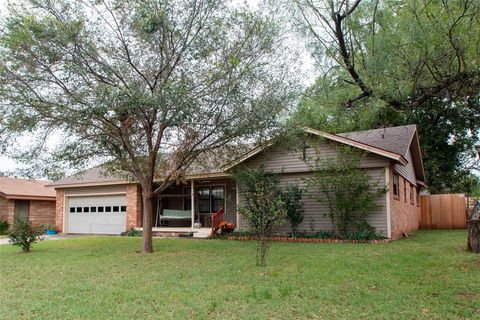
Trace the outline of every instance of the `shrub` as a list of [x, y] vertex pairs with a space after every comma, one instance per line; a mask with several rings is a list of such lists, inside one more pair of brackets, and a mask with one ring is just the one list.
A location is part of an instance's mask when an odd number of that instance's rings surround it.
[[269, 239], [275, 227], [285, 222], [287, 215], [284, 201], [279, 188], [279, 180], [278, 176], [267, 173], [263, 167], [256, 169], [250, 169], [246, 168], [237, 172], [235, 176], [239, 186], [239, 188], [244, 200], [239, 207], [239, 213], [245, 218], [249, 225], [250, 231], [254, 233], [257, 238], [257, 247], [256, 258], [257, 264], [265, 268], [266, 264], [267, 252], [270, 244]]
[[31, 245], [37, 241], [44, 240], [41, 236], [43, 233], [43, 227], [34, 227], [28, 219], [16, 219], [14, 223], [13, 228], [9, 233], [10, 243], [16, 246], [20, 246], [25, 253], [30, 252]]
[[4, 235], [7, 234], [8, 230], [10, 226], [7, 220], [0, 219], [0, 235]]
[[143, 236], [143, 232], [140, 230], [134, 229], [136, 228], [132, 228], [127, 231], [120, 234], [123, 236], [132, 237], [141, 237]]
[[295, 185], [291, 185], [286, 187], [284, 191], [282, 192], [282, 196], [284, 201], [287, 212], [287, 218], [291, 224], [292, 234], [294, 235], [296, 234], [298, 225], [303, 221], [304, 217], [304, 204], [302, 200], [303, 195], [303, 191], [299, 187]]

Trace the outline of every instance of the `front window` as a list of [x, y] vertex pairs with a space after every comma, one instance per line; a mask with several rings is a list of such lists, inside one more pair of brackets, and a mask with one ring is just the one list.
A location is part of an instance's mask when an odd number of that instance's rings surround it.
[[224, 188], [222, 187], [212, 187], [211, 190], [211, 198], [212, 208], [211, 212], [217, 212], [221, 209], [220, 208], [224, 207], [224, 198], [225, 200], [224, 193]]
[[224, 207], [225, 197], [225, 192], [223, 187], [202, 187], [198, 189], [198, 197], [199, 213], [212, 213], [217, 212], [220, 208]]

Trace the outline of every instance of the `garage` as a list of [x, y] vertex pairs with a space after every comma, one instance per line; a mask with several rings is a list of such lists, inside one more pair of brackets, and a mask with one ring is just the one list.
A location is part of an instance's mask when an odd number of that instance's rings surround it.
[[85, 196], [71, 196], [67, 198], [66, 214], [67, 230], [68, 233], [101, 234], [119, 234], [126, 230], [126, 196], [124, 195]]

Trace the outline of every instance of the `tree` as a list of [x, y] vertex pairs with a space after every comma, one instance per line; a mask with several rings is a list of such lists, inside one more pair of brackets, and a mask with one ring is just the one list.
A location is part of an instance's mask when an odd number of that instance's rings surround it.
[[442, 98], [454, 101], [478, 94], [480, 81], [480, 73], [478, 66], [480, 27], [478, 20], [480, 16], [480, 2], [473, 0], [430, 1], [412, 0], [401, 1], [391, 0], [356, 0], [352, 1], [334, 0], [295, 0], [293, 8], [302, 31], [311, 41], [319, 61], [323, 61], [322, 67], [328, 70], [325, 75], [328, 87], [333, 84], [334, 90], [325, 90], [326, 102], [349, 108], [364, 106], [386, 106], [396, 109], [413, 109], [434, 98]]
[[[17, 156], [33, 161], [38, 158], [49, 164], [66, 164], [78, 168], [101, 162], [111, 172], [126, 172], [125, 176], [141, 184], [143, 204], [143, 253], [152, 252], [152, 200], [174, 181], [182, 180], [186, 169], [199, 155], [239, 140], [251, 140], [270, 135], [278, 125], [280, 116], [293, 97], [294, 77], [289, 76], [292, 64], [282, 47], [281, 35], [274, 21], [257, 13], [236, 7], [220, 0], [148, 1], [103, 0], [99, 1], [32, 1], [22, 2], [10, 8], [10, 14], [1, 26], [0, 41], [0, 101], [4, 118], [0, 120], [1, 144], [5, 145], [20, 133], [34, 133], [35, 139], [30, 150]], [[53, 133], [63, 136], [48, 160], [44, 159], [48, 137]]]
[[42, 241], [43, 239], [42, 235], [44, 231], [42, 227], [34, 227], [31, 222], [27, 219], [16, 219], [12, 229], [9, 233], [9, 241], [12, 245], [21, 247], [24, 253], [30, 252], [32, 244], [38, 241]]
[[360, 164], [366, 155], [348, 146], [336, 146], [336, 158], [325, 158], [317, 157], [313, 159], [307, 159], [306, 162], [313, 172], [313, 176], [305, 179], [309, 188], [311, 197], [319, 202], [328, 204], [329, 210], [326, 215], [330, 218], [334, 232], [339, 236], [345, 233], [349, 227], [354, 227], [362, 231], [374, 228], [367, 223], [366, 218], [369, 211], [377, 207], [377, 198], [386, 192], [386, 187], [372, 184], [369, 176], [365, 170], [360, 168]]
[[284, 202], [287, 213], [287, 218], [291, 225], [293, 237], [297, 232], [297, 228], [299, 224], [303, 221], [304, 217], [304, 204], [302, 200], [303, 196], [303, 190], [296, 185], [288, 185], [282, 193], [282, 197]]
[[324, 72], [307, 91], [295, 116], [296, 122], [326, 131], [344, 132], [415, 123], [418, 125], [428, 184], [431, 192], [471, 192], [477, 178], [471, 172], [479, 168], [478, 153], [474, 151], [480, 136], [480, 80], [478, 66], [480, 27], [480, 2], [471, 0], [431, 1], [408, 0], [404, 1], [377, 0], [327, 1], [297, 0], [294, 7], [299, 27], [311, 42], [315, 49], [314, 54]]
[[270, 245], [269, 238], [276, 227], [285, 222], [287, 215], [287, 211], [281, 191], [279, 188], [279, 180], [278, 176], [267, 173], [263, 167], [256, 169], [243, 168], [236, 171], [235, 176], [242, 198], [242, 202], [239, 206], [238, 212], [245, 218], [248, 223], [251, 232], [255, 234], [257, 243], [256, 259], [257, 265], [265, 267], [267, 263], [267, 252]]

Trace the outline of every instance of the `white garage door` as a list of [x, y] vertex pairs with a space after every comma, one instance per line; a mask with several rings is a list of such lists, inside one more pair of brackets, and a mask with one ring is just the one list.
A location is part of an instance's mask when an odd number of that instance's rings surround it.
[[109, 196], [68, 197], [67, 217], [67, 233], [73, 233], [100, 234], [119, 234], [126, 230], [126, 199], [125, 195], [113, 195]]

